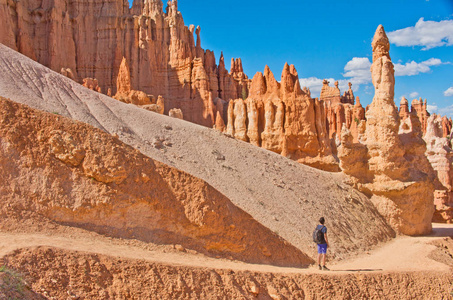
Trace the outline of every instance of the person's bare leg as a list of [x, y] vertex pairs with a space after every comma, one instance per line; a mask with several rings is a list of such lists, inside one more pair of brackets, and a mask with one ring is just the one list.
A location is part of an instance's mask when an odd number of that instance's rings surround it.
[[323, 262], [322, 266], [325, 266], [326, 264], [326, 254], [322, 254], [322, 262]]
[[321, 258], [322, 254], [318, 253], [318, 265], [321, 266]]

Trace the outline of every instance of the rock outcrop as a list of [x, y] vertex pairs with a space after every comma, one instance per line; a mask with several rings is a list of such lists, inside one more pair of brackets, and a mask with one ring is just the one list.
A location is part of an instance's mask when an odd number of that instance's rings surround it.
[[[91, 90], [97, 91], [97, 92], [101, 93], [102, 91], [102, 90], [98, 83], [97, 79], [93, 78], [84, 78], [83, 81], [83, 86], [88, 88]], [[70, 78], [70, 73], [66, 73], [67, 75], [66, 76]], [[63, 74], [65, 74], [64, 72]]]
[[439, 222], [453, 222], [453, 193], [452, 189], [453, 185], [453, 152], [449, 140], [445, 137], [443, 137], [443, 124], [444, 118], [434, 114], [427, 119], [427, 129], [423, 138], [425, 141], [427, 146], [426, 155], [431, 165], [435, 171], [442, 187], [442, 189], [436, 190], [434, 194], [434, 202], [436, 209], [433, 220]]
[[169, 112], [169, 116], [175, 118], [183, 120], [183, 114], [181, 110], [179, 109], [171, 109]]
[[341, 166], [346, 174], [350, 175], [352, 183], [365, 192], [369, 193], [372, 201], [391, 226], [400, 233], [411, 235], [428, 234], [431, 230], [431, 221], [434, 211], [433, 198], [435, 174], [425, 155], [426, 145], [422, 138], [422, 129], [418, 117], [413, 113], [405, 120], [406, 124], [400, 129], [400, 116], [394, 102], [394, 69], [389, 55], [390, 43], [381, 24], [377, 29], [372, 43], [373, 53], [373, 63], [371, 67], [372, 82], [375, 87], [375, 95], [366, 115], [366, 126], [361, 145], [352, 143], [350, 131], [345, 128], [342, 134], [338, 155], [341, 161]]
[[2, 24], [0, 31], [0, 43], [20, 52], [57, 72], [71, 70], [71, 78], [80, 82], [84, 78], [96, 78], [101, 89], [113, 95], [125, 93], [117, 88], [118, 83], [124, 86], [126, 82], [117, 82], [126, 79], [123, 75], [122, 61], [127, 60], [130, 76], [127, 82], [130, 91], [137, 91], [134, 102], [147, 102], [146, 95], [162, 95], [165, 100], [165, 113], [174, 108], [181, 109], [186, 120], [209, 127], [214, 126], [216, 114], [212, 101], [218, 97], [226, 100], [235, 99], [248, 92], [248, 80], [242, 69], [241, 59], [234, 60], [230, 72], [226, 71], [223, 53], [217, 66], [214, 53], [201, 47], [200, 27], [185, 25], [176, 0], [169, 1], [165, 13], [162, 0], [134, 0], [131, 9], [127, 0], [115, 0], [95, 2], [84, 0], [80, 1], [66, 0], [43, 2], [37, 2], [32, 0], [16, 1], [2, 0], [0, 4], [0, 17]]
[[281, 77], [281, 83], [277, 82], [268, 66], [265, 67], [264, 74], [259, 72], [254, 77], [250, 86], [250, 92], [247, 99], [239, 98], [229, 103], [227, 116], [228, 120], [226, 133], [236, 138], [283, 155], [289, 158], [314, 167], [330, 171], [338, 171], [338, 164], [333, 155], [326, 129], [326, 115], [324, 102], [311, 98], [309, 89], [301, 89], [297, 72], [294, 66], [285, 64]]
[[352, 89], [352, 84], [349, 82], [349, 90], [344, 92], [342, 97], [338, 85], [338, 80], [335, 84], [335, 87], [330, 87], [328, 81], [324, 79], [322, 90], [321, 88], [320, 100], [324, 102], [328, 126], [328, 134], [329, 138], [334, 139], [339, 136], [344, 124], [351, 132], [354, 142], [358, 141], [360, 123], [365, 120], [365, 110], [361, 105], [359, 97], [355, 98]]

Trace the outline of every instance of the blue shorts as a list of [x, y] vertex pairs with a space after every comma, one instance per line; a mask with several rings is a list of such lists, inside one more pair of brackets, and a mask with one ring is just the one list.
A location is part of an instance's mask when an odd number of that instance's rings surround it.
[[327, 248], [327, 244], [320, 244], [316, 245], [318, 246], [318, 254], [326, 254]]

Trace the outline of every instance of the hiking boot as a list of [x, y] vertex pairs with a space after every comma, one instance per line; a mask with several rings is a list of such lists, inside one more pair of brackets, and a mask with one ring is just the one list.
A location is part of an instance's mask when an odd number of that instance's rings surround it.
[[329, 271], [331, 270], [325, 266], [322, 266], [322, 270]]
[[322, 269], [321, 265], [318, 265], [320, 271], [321, 269], [322, 271]]

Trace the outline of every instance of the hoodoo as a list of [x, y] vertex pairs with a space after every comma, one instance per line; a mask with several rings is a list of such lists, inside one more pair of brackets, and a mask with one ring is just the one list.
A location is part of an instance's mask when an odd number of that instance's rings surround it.
[[400, 233], [411, 235], [428, 234], [431, 230], [431, 220], [434, 212], [433, 199], [435, 176], [434, 172], [425, 155], [426, 145], [422, 139], [421, 123], [415, 115], [407, 119], [409, 123], [406, 131], [399, 132], [400, 122], [400, 116], [394, 102], [394, 88], [395, 82], [393, 64], [389, 56], [390, 45], [382, 24], [377, 29], [372, 42], [373, 56], [373, 63], [371, 67], [372, 82], [375, 88], [375, 95], [366, 115], [366, 128], [362, 139], [364, 144], [351, 142], [350, 131], [344, 128], [341, 135], [341, 145], [338, 151], [342, 169], [351, 176], [351, 182], [361, 190], [369, 194], [374, 204], [392, 227]]

